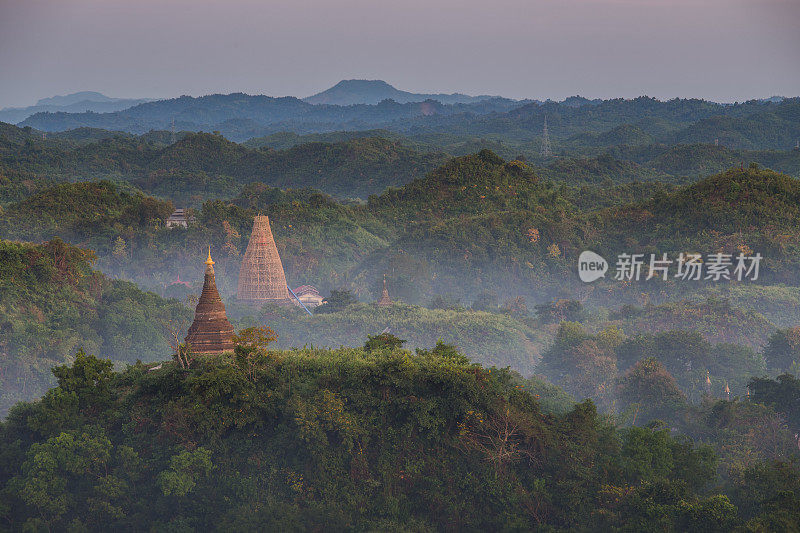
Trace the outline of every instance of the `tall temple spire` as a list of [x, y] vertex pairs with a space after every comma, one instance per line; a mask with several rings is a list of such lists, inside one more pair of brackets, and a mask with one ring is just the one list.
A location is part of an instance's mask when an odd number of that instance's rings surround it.
[[208, 254], [206, 262], [205, 260], [206, 268], [206, 272], [211, 271], [209, 272], [214, 273], [213, 269], [213, 265], [215, 264], [211, 256], [210, 248], [210, 244], [208, 248]]
[[282, 303], [290, 301], [285, 275], [281, 260], [272, 234], [268, 217], [260, 215], [255, 217], [252, 233], [241, 265], [238, 283], [237, 297], [241, 300], [257, 304], [272, 302]]
[[387, 307], [392, 305], [392, 301], [389, 296], [386, 283], [386, 276], [384, 273], [383, 280], [383, 286], [381, 298], [377, 301], [377, 305], [381, 307]]
[[233, 350], [234, 346], [233, 340], [234, 328], [227, 318], [225, 307], [219, 295], [216, 285], [214, 268], [209, 246], [208, 256], [205, 262], [206, 267], [203, 288], [195, 312], [195, 318], [189, 329], [185, 340], [191, 352], [195, 354], [215, 354]]

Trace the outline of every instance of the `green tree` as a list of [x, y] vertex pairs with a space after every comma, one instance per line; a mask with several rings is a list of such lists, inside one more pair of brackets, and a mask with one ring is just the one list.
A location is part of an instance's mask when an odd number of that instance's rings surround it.
[[206, 478], [214, 468], [211, 451], [202, 447], [190, 451], [186, 449], [171, 457], [169, 469], [161, 472], [157, 477], [157, 481], [164, 495], [182, 497], [192, 492], [200, 481]]
[[668, 422], [678, 419], [683, 411], [688, 407], [686, 396], [679, 388], [674, 378], [657, 359], [651, 357], [637, 362], [620, 380], [617, 389], [617, 396], [619, 400], [621, 409], [628, 409], [631, 413], [633, 424], [644, 425], [654, 419], [660, 419]]
[[107, 359], [99, 359], [93, 355], [86, 355], [81, 348], [76, 355], [72, 365], [65, 365], [54, 367], [52, 371], [57, 380], [59, 388], [67, 393], [74, 393], [77, 397], [81, 407], [92, 405], [106, 405], [112, 398], [111, 382], [113, 378], [113, 363]]
[[800, 379], [790, 374], [782, 374], [774, 380], [763, 378], [752, 378], [748, 384], [748, 388], [751, 393], [751, 401], [757, 402], [770, 406], [777, 412], [783, 414], [791, 427], [796, 431], [800, 431]]
[[264, 358], [265, 352], [270, 344], [276, 340], [277, 336], [271, 328], [264, 326], [259, 327], [251, 327], [241, 330], [234, 336], [233, 341], [236, 344], [234, 352], [237, 363], [247, 371], [248, 378], [252, 380], [256, 380], [256, 370], [260, 364], [264, 362]]
[[764, 350], [764, 355], [769, 368], [784, 372], [790, 369], [791, 366], [800, 362], [800, 327], [777, 331], [770, 337], [767, 345]]
[[395, 336], [389, 333], [383, 333], [374, 336], [369, 335], [367, 341], [364, 346], [364, 351], [387, 350], [392, 350], [401, 348], [406, 341]]
[[341, 311], [358, 302], [350, 290], [332, 290], [330, 295], [324, 299], [322, 305], [316, 308], [315, 313], [332, 313]]
[[[425, 357], [437, 357], [449, 360], [459, 364], [469, 364], [469, 359], [458, 351], [456, 346], [445, 343], [440, 339], [432, 350], [421, 349], [417, 349], [416, 352], [418, 356]], [[401, 342], [395, 346], [400, 347], [404, 341]]]

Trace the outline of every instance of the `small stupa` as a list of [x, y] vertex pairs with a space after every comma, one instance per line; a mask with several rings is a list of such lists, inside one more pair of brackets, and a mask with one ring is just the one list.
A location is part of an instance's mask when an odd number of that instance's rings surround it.
[[234, 333], [234, 328], [227, 318], [225, 307], [220, 297], [216, 286], [214, 269], [209, 247], [208, 257], [205, 263], [206, 265], [203, 289], [196, 308], [194, 320], [188, 331], [185, 341], [193, 354], [217, 354], [234, 349], [233, 337]]
[[260, 215], [255, 217], [252, 233], [240, 268], [237, 295], [238, 299], [253, 304], [263, 304], [268, 302], [285, 303], [290, 301], [284, 270], [271, 230], [269, 220], [267, 216]]
[[380, 307], [390, 307], [393, 303], [388, 293], [386, 282], [386, 276], [384, 273], [383, 282], [383, 288], [381, 298], [375, 303]]

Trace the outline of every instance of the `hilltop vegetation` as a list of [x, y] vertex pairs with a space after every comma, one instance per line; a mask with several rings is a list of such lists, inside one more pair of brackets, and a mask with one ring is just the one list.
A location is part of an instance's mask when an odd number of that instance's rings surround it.
[[[558, 415], [543, 411], [536, 399], [509, 373], [467, 364], [453, 349], [441, 344], [436, 349], [413, 354], [394, 348], [256, 352], [240, 346], [233, 356], [200, 359], [187, 372], [170, 363], [152, 372], [139, 363], [116, 375], [104, 361], [86, 356], [54, 371], [60, 383], [39, 402], [17, 406], [0, 428], [0, 510], [5, 528], [254, 530], [337, 529], [368, 530], [485, 530], [559, 528], [728, 531], [745, 525], [748, 530], [772, 529], [778, 523], [790, 529], [798, 526], [798, 474], [787, 460], [763, 461], [750, 457], [736, 477], [718, 477], [716, 452], [657, 426], [617, 430], [598, 416], [591, 402], [581, 403]], [[731, 429], [727, 417], [760, 405], [719, 402], [703, 423], [720, 433]]]
[[[136, 184], [149, 192], [170, 198], [181, 198], [194, 204], [209, 198], [231, 196], [240, 190], [243, 184], [257, 182], [280, 188], [296, 188], [311, 187], [336, 196], [365, 198], [369, 195], [382, 192], [386, 187], [402, 185], [432, 169], [444, 159], [441, 154], [419, 154], [398, 143], [378, 138], [356, 139], [339, 143], [310, 143], [292, 147], [285, 151], [251, 150], [213, 135], [198, 134], [190, 135], [167, 149], [148, 166], [149, 176], [137, 180]], [[215, 189], [201, 187], [199, 192], [192, 193], [198, 181], [198, 172], [202, 180], [206, 175], [212, 182], [219, 181]]]
[[[42, 180], [85, 181], [90, 177], [129, 181], [145, 191], [184, 205], [199, 205], [210, 198], [232, 198], [247, 184], [257, 182], [280, 188], [312, 187], [343, 198], [362, 198], [382, 192], [386, 187], [402, 185], [428, 172], [445, 160], [441, 153], [419, 153], [395, 141], [378, 138], [360, 138], [334, 143], [309, 143], [284, 150], [252, 149], [229, 141], [218, 135], [184, 132], [174, 144], [168, 144], [170, 138], [153, 134], [138, 137], [126, 135], [107, 136], [97, 131], [73, 131], [69, 137], [42, 139], [22, 129], [7, 127], [7, 134], [0, 134], [0, 178], [34, 181]], [[5, 192], [0, 198], [5, 201], [20, 198]], [[85, 142], [85, 137], [94, 137], [93, 142]]]
[[[372, 304], [354, 304], [338, 312], [328, 313], [318, 312], [312, 317], [299, 310], [266, 309], [257, 322], [269, 324], [278, 334], [276, 346], [287, 348], [307, 345], [321, 347], [360, 346], [366, 337], [388, 329], [392, 334], [406, 340], [407, 349], [426, 348], [440, 341], [457, 346], [458, 350], [471, 360], [484, 366], [510, 367], [525, 375], [532, 374], [541, 352], [550, 341], [551, 335], [546, 331], [542, 331], [509, 314], [492, 313], [462, 309], [428, 309], [400, 304], [381, 309]], [[243, 325], [249, 324], [250, 317], [244, 320]]]
[[749, 169], [732, 169], [671, 193], [631, 205], [608, 209], [601, 213], [603, 239], [596, 241], [597, 248], [617, 250], [622, 248], [622, 243], [632, 250], [656, 250], [663, 252], [686, 250], [709, 252], [723, 250], [733, 254], [748, 250], [757, 250], [768, 258], [766, 276], [774, 275], [778, 280], [786, 282], [795, 278], [795, 244], [800, 212], [796, 203], [800, 197], [800, 183], [796, 179], [751, 165]]
[[[509, 160], [524, 160], [538, 176], [557, 182], [603, 189], [631, 183], [686, 183], [733, 166], [754, 162], [797, 176], [800, 172], [800, 150], [745, 151], [707, 144], [680, 145], [664, 144], [615, 144], [631, 141], [620, 134], [602, 136], [603, 142], [577, 138], [564, 145], [558, 158], [540, 158], [538, 145], [534, 141], [517, 142], [490, 136], [473, 137], [451, 133], [400, 133], [387, 130], [345, 131], [305, 135], [288, 132], [278, 133], [237, 146], [219, 135], [185, 132], [152, 131], [140, 136], [89, 127], [49, 134], [26, 128], [0, 125], [0, 204], [19, 200], [58, 181], [80, 181], [104, 179], [129, 181], [145, 191], [185, 206], [198, 206], [208, 199], [231, 198], [249, 183], [258, 182], [281, 188], [313, 187], [340, 198], [363, 198], [380, 193], [387, 187], [399, 187], [421, 177], [446, 161], [445, 153], [465, 156], [489, 148]], [[609, 203], [602, 192], [595, 195], [600, 205]], [[639, 130], [619, 126], [631, 135]]]

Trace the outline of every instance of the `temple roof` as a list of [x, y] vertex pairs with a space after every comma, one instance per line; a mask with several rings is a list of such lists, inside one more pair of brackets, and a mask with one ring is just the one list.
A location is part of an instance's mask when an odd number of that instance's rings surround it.
[[309, 285], [303, 285], [293, 290], [298, 297], [304, 295], [308, 294], [317, 295], [321, 295], [316, 287]]

